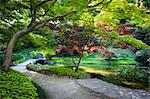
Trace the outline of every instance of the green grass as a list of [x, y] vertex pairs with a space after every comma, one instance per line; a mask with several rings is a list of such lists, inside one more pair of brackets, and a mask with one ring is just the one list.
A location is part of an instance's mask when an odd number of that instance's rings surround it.
[[[81, 64], [84, 63], [91, 63], [104, 64], [105, 62], [106, 61], [94, 58], [82, 58], [81, 63]], [[68, 62], [72, 63], [72, 61], [71, 57], [53, 57], [51, 61], [50, 59], [49, 62], [65, 62], [70, 63]], [[78, 58], [74, 58], [77, 63]]]
[[[128, 65], [132, 64], [134, 65], [137, 63], [133, 60], [120, 60], [118, 59], [117, 61], [117, 59], [114, 61], [109, 62], [112, 64], [108, 64], [105, 60], [101, 60], [101, 59], [85, 57], [86, 58], [82, 58], [79, 68], [92, 68], [96, 70], [102, 70], [108, 68], [116, 68], [124, 65]], [[74, 65], [71, 58], [69, 57], [53, 57], [52, 60], [47, 61], [50, 62], [54, 62], [56, 63], [51, 65], [51, 66], [58, 67], [64, 67], [73, 68]], [[76, 58], [75, 61], [78, 62], [78, 58]], [[60, 63], [62, 62], [63, 64]]]

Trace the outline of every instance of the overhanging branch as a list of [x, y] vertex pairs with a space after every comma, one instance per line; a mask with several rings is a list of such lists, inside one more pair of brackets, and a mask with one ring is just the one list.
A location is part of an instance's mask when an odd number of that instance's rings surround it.
[[54, 20], [60, 19], [65, 17], [69, 15], [77, 12], [78, 11], [72, 11], [65, 13], [61, 15], [58, 15], [48, 19], [43, 20], [37, 23], [39, 24], [48, 22]]
[[58, 1], [56, 0], [51, 4], [51, 6], [55, 6], [53, 5]]
[[39, 17], [38, 18], [46, 15], [49, 11], [49, 8], [48, 10], [44, 10], [44, 14], [40, 14], [38, 15]]
[[[69, 11], [71, 12], [63, 13], [65, 14], [55, 16], [51, 18], [40, 21], [36, 23], [33, 23], [33, 25], [36, 24], [35, 28], [33, 29], [37, 29], [40, 28], [44, 26], [50, 26], [50, 24], [51, 24], [52, 28], [51, 26], [52, 30], [54, 28], [55, 29], [54, 25], [55, 27], [55, 25], [51, 23], [48, 22], [54, 20], [56, 20], [60, 18], [62, 18], [74, 13], [78, 12], [76, 11]], [[32, 25], [31, 24], [31, 26], [32, 26]]]
[[36, 4], [34, 8], [33, 8], [32, 4], [32, 0], [30, 0], [30, 10], [32, 18], [31, 22], [29, 26], [35, 21], [37, 17], [36, 14], [38, 8], [49, 1], [52, 1], [50, 0], [44, 0]]

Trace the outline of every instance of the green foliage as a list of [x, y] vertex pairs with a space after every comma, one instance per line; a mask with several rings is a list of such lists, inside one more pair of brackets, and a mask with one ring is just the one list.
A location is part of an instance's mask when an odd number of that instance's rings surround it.
[[80, 17], [80, 20], [79, 20], [75, 22], [77, 25], [84, 26], [91, 26], [92, 25], [93, 27], [94, 16], [92, 16], [92, 13], [88, 12], [83, 13]]
[[[101, 12], [102, 13], [97, 14], [94, 19], [94, 24], [95, 26], [100, 23], [107, 23], [111, 25], [105, 28], [116, 29], [118, 28], [118, 24], [120, 24], [120, 20], [122, 19], [126, 19], [127, 20], [126, 24], [136, 24], [136, 26], [139, 26], [143, 28], [148, 28], [150, 25], [150, 15], [146, 13], [149, 12], [147, 11], [149, 10], [143, 7], [139, 7], [135, 4], [131, 3], [128, 3], [127, 0], [123, 0], [117, 1], [119, 0], [113, 0], [108, 6], [103, 8]], [[120, 36], [119, 33], [107, 32], [109, 33], [102, 33], [103, 31], [102, 31], [98, 33], [103, 34], [107, 36], [107, 37], [111, 37], [113, 40], [111, 41], [110, 39], [110, 42], [114, 43], [118, 44], [116, 43], [127, 44], [125, 43], [132, 45], [133, 47], [142, 48], [150, 48], [150, 46], [148, 46], [140, 40], [137, 39], [132, 36], [128, 35]], [[147, 40], [148, 42], [148, 39]]]
[[96, 52], [84, 58], [96, 58], [96, 56], [100, 56], [104, 57], [104, 55], [103, 54], [99, 52]]
[[138, 67], [128, 66], [123, 66], [125, 67], [118, 68], [117, 72], [117, 76], [116, 74], [115, 79], [122, 81], [138, 82], [141, 83], [148, 83], [148, 78], [149, 80], [148, 76], [149, 77], [148, 73], [144, 70], [139, 69]]
[[12, 60], [14, 63], [18, 64], [23, 62], [31, 58], [35, 58], [33, 57], [35, 56], [38, 54], [34, 55], [33, 51], [34, 52], [37, 52], [35, 49], [31, 48], [27, 49], [24, 50], [20, 51], [19, 51], [15, 53], [13, 53]]
[[14, 63], [17, 64], [25, 62], [27, 59], [28, 58], [24, 57], [20, 59], [15, 61]]
[[53, 31], [48, 28], [44, 27], [44, 28], [34, 31], [35, 32], [43, 32], [41, 33], [32, 33], [28, 34], [31, 36], [31, 41], [37, 48], [38, 46], [38, 48], [43, 55], [46, 56], [47, 54], [51, 54], [51, 55], [55, 54], [55, 48], [57, 43], [55, 39], [54, 40], [54, 35]]
[[[61, 26], [66, 24], [73, 25], [78, 25], [87, 26], [88, 30], [90, 30], [92, 30], [93, 33], [93, 29], [89, 28], [93, 26], [93, 24], [101, 23], [108, 23], [111, 25], [110, 28], [117, 28], [118, 24], [119, 24], [121, 19], [128, 19], [130, 23], [135, 24], [138, 26], [144, 27], [145, 28], [150, 26], [150, 15], [145, 13], [149, 10], [143, 7], [138, 7], [132, 3], [128, 3], [127, 0], [112, 0], [112, 2], [106, 6], [102, 9], [101, 9], [105, 3], [110, 0], [104, 0], [104, 3], [96, 7], [92, 8], [88, 8], [88, 3], [89, 5], [91, 1], [91, 5], [96, 4], [100, 1], [98, 0], [58, 0], [53, 4], [55, 0], [48, 0], [48, 2], [36, 8], [36, 4], [40, 2], [42, 0], [29, 0], [31, 1], [32, 9], [37, 11], [37, 15], [36, 13], [37, 18], [35, 23], [39, 21], [63, 14], [70, 11], [78, 11], [78, 13], [61, 18], [61, 19], [57, 18], [53, 20], [49, 21], [52, 23], [56, 26]], [[31, 20], [31, 15], [30, 8], [30, 2], [28, 2], [28, 0], [19, 1], [21, 0], [1, 0], [0, 3], [1, 8], [0, 9], [0, 51], [1, 49], [4, 53], [7, 45], [8, 40], [9, 41], [13, 34], [28, 26]], [[15, 52], [24, 48], [26, 48], [30, 46], [28, 45], [33, 43], [36, 47], [41, 47], [42, 51], [42, 53], [45, 56], [52, 53], [55, 54], [54, 50], [56, 43], [54, 39], [54, 33], [48, 28], [42, 27], [42, 30], [40, 27], [40, 30], [44, 33], [42, 34], [32, 34], [32, 33], [21, 39], [19, 41], [16, 47], [15, 48]], [[115, 44], [117, 43], [126, 44], [126, 43], [138, 48], [150, 48], [150, 46], [148, 46], [140, 40], [138, 40], [133, 37], [128, 35], [122, 36], [121, 36], [117, 33], [104, 33], [103, 31], [97, 32], [100, 34], [105, 34], [109, 39], [109, 37], [113, 39], [113, 41], [109, 41], [111, 44], [111, 42]], [[31, 55], [26, 55], [27, 51], [23, 55], [21, 54], [13, 55], [13, 61], [18, 61], [17, 63], [21, 62], [29, 58], [29, 57], [33, 58], [37, 56], [38, 53], [34, 53], [30, 56]], [[103, 10], [98, 14], [95, 12], [98, 11]], [[0, 61], [3, 57], [3, 55], [0, 55]], [[146, 44], [149, 41], [146, 37]], [[84, 57], [85, 56], [89, 55], [86, 53], [84, 53]], [[44, 13], [44, 11], [49, 11], [46, 13]], [[102, 42], [106, 44], [108, 43], [106, 42]], [[27, 42], [30, 40], [32, 42]], [[45, 16], [41, 16], [44, 15], [45, 14]], [[122, 56], [125, 57], [127, 56]]]
[[135, 58], [135, 54], [131, 51], [128, 49], [123, 49], [119, 48], [115, 49], [113, 48], [112, 50], [115, 54], [118, 59], [134, 59]]
[[16, 54], [14, 53], [12, 57], [13, 57], [12, 60], [14, 61], [18, 61], [19, 59], [23, 59], [25, 57], [21, 54]]
[[149, 62], [147, 61], [150, 55], [149, 50], [150, 49], [142, 49], [136, 52], [136, 62], [137, 60], [140, 64], [141, 65], [148, 66], [149, 64]]
[[43, 99], [47, 98], [46, 95], [45, 91], [38, 85], [34, 82], [33, 83], [34, 85], [37, 89], [39, 99], [42, 99], [45, 98]]
[[118, 23], [119, 25], [120, 19], [129, 19], [135, 22], [136, 22], [137, 25], [142, 25], [150, 23], [145, 21], [145, 20], [149, 20], [150, 21], [148, 18], [149, 16], [150, 15], [146, 14], [147, 9], [138, 7], [134, 4], [126, 2], [128, 1], [126, 0], [120, 0], [118, 3], [118, 0], [113, 0], [107, 7], [102, 10], [102, 13], [98, 14], [95, 19], [95, 22], [100, 22], [109, 23], [113, 26], [116, 26]]
[[126, 36], [119, 37], [122, 41], [127, 42], [127, 43], [132, 45], [133, 47], [142, 48], [150, 48], [150, 46], [148, 46], [148, 45], [144, 43], [140, 40], [137, 39], [132, 36], [128, 35], [124, 35]]
[[[44, 52], [46, 53], [46, 51], [41, 51], [37, 50], [34, 48], [28, 48], [30, 49], [26, 49], [13, 53], [12, 59], [12, 63], [13, 61], [16, 65], [17, 64], [21, 63], [27, 60], [32, 58], [36, 59], [44, 56], [45, 55]], [[4, 54], [2, 54], [4, 53], [0, 54], [0, 59], [1, 65], [4, 58]]]
[[4, 54], [0, 53], [0, 66], [2, 63], [4, 58]]
[[141, 40], [148, 45], [150, 45], [150, 36], [149, 38], [150, 34], [149, 36], [150, 30], [150, 25], [147, 25], [146, 27], [138, 29], [134, 35], [134, 37], [140, 40]]
[[126, 0], [130, 3], [135, 3], [135, 4], [139, 3], [143, 6], [148, 7], [146, 8], [150, 8], [150, 0]]
[[130, 35], [128, 35], [120, 36], [119, 33], [113, 32], [108, 32], [100, 30], [97, 30], [96, 33], [99, 34], [103, 34], [107, 36], [107, 37], [111, 37], [113, 39], [109, 42], [113, 42], [111, 43], [116, 44], [122, 43], [120, 44], [126, 44], [126, 43], [131, 45], [132, 47], [141, 48], [150, 48], [150, 46], [149, 46], [141, 41], [142, 40], [139, 40]]
[[[16, 0], [0, 0], [0, 7], [1, 5], [0, 12], [0, 37], [1, 35], [0, 40], [0, 47], [1, 45], [0, 50], [2, 50], [4, 53], [6, 49], [8, 43], [12, 37], [13, 34], [19, 30], [25, 28], [23, 27], [27, 26], [30, 20], [29, 19], [27, 16], [28, 11], [26, 10], [21, 9], [21, 6], [20, 8], [19, 3], [22, 1]], [[18, 41], [16, 45], [14, 49], [16, 49], [13, 51], [17, 51], [20, 50], [24, 48], [31, 43], [29, 43], [29, 37], [30, 39], [29, 35], [27, 35], [25, 36]]]
[[18, 99], [33, 99], [37, 98], [38, 94], [37, 95], [37, 90], [34, 86], [31, 80], [27, 78], [28, 77], [16, 71], [10, 70], [6, 73], [7, 72], [3, 72], [0, 68], [0, 97], [5, 99], [9, 99], [13, 98]]
[[73, 69], [61, 67], [51, 67], [48, 65], [37, 65], [31, 64], [27, 66], [27, 69], [42, 73], [50, 75], [48, 74], [55, 74], [59, 76], [66, 76], [72, 78], [77, 78], [75, 79], [79, 78], [83, 78], [82, 79], [86, 78], [90, 78], [90, 75], [83, 71], [78, 70], [76, 73]]
[[[130, 65], [126, 66], [120, 66], [116, 68], [111, 70], [111, 72], [115, 73], [114, 74], [107, 77], [100, 77], [100, 79], [104, 80], [104, 81], [112, 83], [117, 85], [133, 88], [137, 88], [135, 89], [140, 88], [140, 89], [147, 88], [149, 86], [148, 83], [149, 75], [147, 71], [134, 66], [129, 66]], [[131, 83], [129, 85], [125, 83], [127, 82]]]

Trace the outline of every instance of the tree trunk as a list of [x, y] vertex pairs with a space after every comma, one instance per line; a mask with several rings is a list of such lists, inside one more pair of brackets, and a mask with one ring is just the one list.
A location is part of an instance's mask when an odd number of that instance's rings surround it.
[[71, 59], [72, 57], [72, 61], [74, 65], [73, 68], [74, 71], [76, 67], [76, 62], [74, 60], [72, 55]]
[[77, 72], [81, 61], [82, 57], [80, 57], [75, 69], [75, 72]]
[[34, 24], [29, 27], [18, 32], [14, 34], [10, 41], [6, 50], [6, 52], [3, 64], [2, 65], [2, 69], [7, 72], [9, 70], [12, 59], [13, 50], [16, 43], [19, 39], [20, 38], [26, 34], [27, 34], [32, 31], [35, 27], [37, 25]]

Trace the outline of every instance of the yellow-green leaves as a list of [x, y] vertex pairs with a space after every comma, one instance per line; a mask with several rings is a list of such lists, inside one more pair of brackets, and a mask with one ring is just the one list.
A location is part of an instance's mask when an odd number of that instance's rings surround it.
[[128, 44], [132, 46], [132, 47], [141, 48], [150, 48], [150, 46], [149, 46], [141, 41], [142, 40], [139, 40], [130, 35], [128, 35], [120, 36], [119, 33], [115, 32], [109, 32], [98, 30], [95, 32], [98, 34], [102, 34], [107, 36], [109, 38], [110, 37], [113, 39], [110, 41], [108, 41], [116, 44], [119, 43], [124, 44]]
[[109, 4], [108, 5], [108, 6], [103, 9], [102, 12], [95, 17], [95, 24], [98, 23], [108, 23], [114, 26], [115, 26], [119, 23], [120, 19], [129, 19], [133, 21], [134, 21], [134, 23], [140, 26], [146, 26], [146, 24], [148, 24], [150, 19], [150, 15], [146, 14], [147, 9], [143, 7], [138, 7], [134, 4], [126, 2], [128, 1], [126, 0], [114, 0]]

